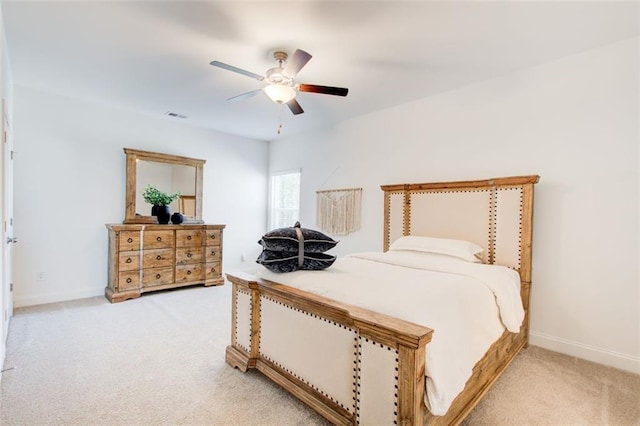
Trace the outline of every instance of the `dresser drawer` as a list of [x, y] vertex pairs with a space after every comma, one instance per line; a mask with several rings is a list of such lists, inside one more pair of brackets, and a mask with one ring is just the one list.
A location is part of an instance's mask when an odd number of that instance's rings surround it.
[[140, 250], [140, 231], [122, 231], [119, 235], [119, 251], [125, 251]]
[[173, 267], [165, 267], [163, 268], [155, 268], [143, 269], [142, 278], [144, 288], [145, 287], [149, 287], [162, 285], [169, 284], [173, 283]]
[[220, 262], [213, 262], [209, 263], [205, 263], [205, 280], [207, 280], [216, 279], [221, 277], [221, 273], [222, 271]]
[[176, 283], [196, 281], [203, 281], [204, 275], [201, 262], [200, 264], [180, 265], [176, 265]]
[[118, 287], [118, 291], [124, 291], [134, 289], [138, 289], [140, 281], [140, 277], [139, 270], [133, 271], [119, 272]]
[[205, 248], [205, 262], [209, 263], [210, 262], [214, 262], [218, 261], [218, 263], [221, 259], [221, 250], [220, 246], [208, 246], [206, 247]]
[[125, 251], [119, 253], [118, 258], [118, 267], [119, 271], [125, 271], [138, 270], [140, 267], [140, 251]]
[[143, 250], [143, 268], [153, 268], [165, 266], [172, 266], [174, 263], [174, 254], [173, 249], [167, 249]]
[[202, 246], [202, 238], [203, 232], [200, 228], [196, 230], [176, 230], [176, 247], [189, 247]]
[[180, 265], [185, 264], [202, 263], [202, 247], [195, 247], [193, 248], [176, 248], [176, 264]]
[[219, 229], [209, 229], [206, 233], [206, 240], [205, 244], [208, 246], [213, 245], [218, 245], [218, 247], [221, 243], [221, 230]]
[[143, 249], [166, 248], [174, 246], [174, 232], [171, 230], [162, 230], [158, 231], [145, 231], [143, 239]]

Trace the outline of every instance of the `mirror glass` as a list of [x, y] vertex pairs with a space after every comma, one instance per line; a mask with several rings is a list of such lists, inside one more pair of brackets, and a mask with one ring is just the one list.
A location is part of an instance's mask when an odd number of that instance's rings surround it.
[[196, 176], [196, 168], [192, 166], [138, 160], [136, 170], [136, 206], [135, 211], [137, 215], [150, 215], [152, 206], [143, 199], [142, 194], [150, 184], [159, 190], [168, 194], [180, 193], [180, 197], [169, 205], [171, 212], [180, 212], [186, 217], [192, 218], [195, 214]]
[[152, 205], [146, 202], [142, 195], [148, 186], [152, 185], [160, 191], [169, 194], [179, 193], [180, 197], [169, 205], [171, 213], [179, 212], [183, 214], [185, 223], [203, 223], [202, 218], [203, 169], [206, 160], [197, 159], [167, 154], [124, 148], [126, 155], [126, 191], [125, 224], [158, 223], [156, 217], [151, 215]]

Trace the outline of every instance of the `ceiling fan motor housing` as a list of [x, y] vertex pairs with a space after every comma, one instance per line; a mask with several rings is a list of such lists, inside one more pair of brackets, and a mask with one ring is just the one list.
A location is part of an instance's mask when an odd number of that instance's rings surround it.
[[266, 73], [266, 79], [272, 84], [277, 84], [282, 85], [293, 86], [293, 79], [283, 74], [283, 67], [275, 67], [270, 69]]
[[283, 51], [276, 51], [273, 53], [274, 59], [278, 62], [278, 66], [268, 69], [266, 73], [266, 79], [272, 84], [276, 84], [289, 86], [293, 86], [293, 78], [289, 77], [284, 74], [284, 70], [283, 66], [286, 61], [288, 57], [287, 53]]

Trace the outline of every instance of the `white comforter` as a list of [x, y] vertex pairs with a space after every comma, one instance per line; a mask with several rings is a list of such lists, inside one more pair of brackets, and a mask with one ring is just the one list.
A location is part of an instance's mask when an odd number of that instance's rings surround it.
[[433, 338], [426, 351], [426, 404], [433, 415], [442, 415], [446, 413], [453, 400], [463, 389], [475, 364], [501, 335], [506, 327], [509, 331], [518, 332], [525, 314], [520, 297], [520, 282], [518, 272], [505, 267], [472, 263], [447, 256], [409, 251], [391, 251], [384, 253], [358, 253], [338, 259], [333, 266], [323, 271], [302, 271], [280, 274], [261, 268], [254, 273], [258, 276], [333, 299], [362, 307], [433, 328]]

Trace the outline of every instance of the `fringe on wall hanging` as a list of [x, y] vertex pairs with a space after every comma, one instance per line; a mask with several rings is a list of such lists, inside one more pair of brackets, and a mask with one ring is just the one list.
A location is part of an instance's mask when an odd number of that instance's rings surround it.
[[317, 226], [324, 231], [330, 234], [337, 235], [346, 235], [359, 229], [361, 225], [361, 210], [362, 188], [349, 188], [343, 189], [324, 190], [316, 191], [317, 195]]

